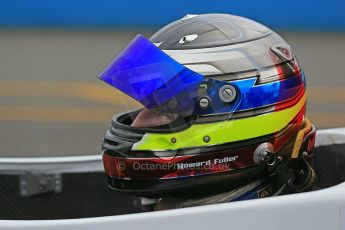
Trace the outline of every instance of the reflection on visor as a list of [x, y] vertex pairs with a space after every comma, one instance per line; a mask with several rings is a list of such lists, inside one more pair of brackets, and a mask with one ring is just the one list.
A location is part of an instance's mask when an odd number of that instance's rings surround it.
[[181, 94], [192, 94], [197, 91], [198, 86], [203, 80], [203, 76], [187, 68], [170, 57], [158, 48], [147, 39], [141, 35], [137, 35], [133, 41], [129, 44], [127, 48], [120, 53], [106, 68], [99, 76], [100, 79], [130, 96], [148, 108], [158, 107], [164, 104], [170, 100], [174, 99], [174, 104], [176, 110], [180, 105], [186, 107], [186, 102], [182, 100]]

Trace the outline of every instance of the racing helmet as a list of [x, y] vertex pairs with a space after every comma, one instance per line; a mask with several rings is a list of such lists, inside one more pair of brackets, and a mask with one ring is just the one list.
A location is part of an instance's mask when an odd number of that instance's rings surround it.
[[143, 108], [114, 116], [110, 127], [106, 132], [102, 145], [102, 151], [104, 166], [111, 188], [118, 191], [144, 197], [161, 197], [174, 195], [190, 196], [225, 191], [247, 184], [251, 181], [270, 175], [279, 178], [280, 184], [296, 192], [303, 191], [310, 188], [315, 180], [315, 174], [310, 163], [315, 137], [315, 128], [305, 116], [307, 97], [305, 75], [292, 49], [279, 35], [263, 25], [243, 17], [225, 14], [205, 14], [203, 15], [188, 15], [162, 28], [149, 39], [139, 35], [99, 74], [99, 78], [142, 104]]

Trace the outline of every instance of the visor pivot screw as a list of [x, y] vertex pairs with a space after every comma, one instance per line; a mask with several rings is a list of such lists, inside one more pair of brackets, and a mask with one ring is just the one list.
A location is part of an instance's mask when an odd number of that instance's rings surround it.
[[174, 143], [178, 142], [177, 141], [176, 138], [172, 137], [174, 138], [171, 138], [171, 142]]
[[210, 137], [208, 136], [204, 136], [203, 140], [206, 144], [207, 143], [210, 141]]
[[205, 97], [204, 97], [199, 100], [199, 104], [200, 108], [205, 109], [209, 107], [210, 103], [210, 101]]
[[225, 89], [223, 92], [223, 96], [228, 98], [232, 97], [233, 92], [229, 89]]
[[219, 96], [222, 101], [228, 103], [233, 101], [236, 97], [236, 88], [231, 85], [225, 85], [221, 87], [219, 91]]

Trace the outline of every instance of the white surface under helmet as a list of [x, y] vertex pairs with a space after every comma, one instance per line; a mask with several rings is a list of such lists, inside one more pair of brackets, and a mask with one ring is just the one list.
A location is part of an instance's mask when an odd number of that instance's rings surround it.
[[[0, 229], [16, 229], [35, 230], [39, 229], [52, 230], [66, 230], [71, 229], [75, 230], [80, 229], [87, 230], [100, 229], [104, 230], [109, 229], [120, 229], [124, 230], [139, 227], [144, 230], [161, 229], [173, 230], [190, 228], [202, 230], [230, 228], [240, 230], [244, 229], [287, 230], [295, 229], [312, 230], [340, 230], [345, 229], [345, 182], [336, 186], [317, 191], [262, 199], [204, 206], [155, 212], [114, 216], [91, 218], [60, 220], [28, 221], [4, 220], [0, 220]], [[50, 158], [37, 158], [25, 159], [21, 158], [11, 159], [0, 159], [0, 171], [11, 169], [18, 168], [18, 172], [25, 168], [29, 168], [33, 170], [47, 170], [47, 165], [53, 166], [68, 162], [72, 169], [72, 165], [78, 165], [80, 171], [101, 171], [101, 160], [99, 155], [92, 157], [80, 157], [78, 160], [76, 157]], [[322, 130], [317, 132], [316, 147], [345, 143], [345, 128]], [[56, 171], [56, 167], [52, 167], [52, 171]], [[15, 169], [11, 171], [15, 174]]]

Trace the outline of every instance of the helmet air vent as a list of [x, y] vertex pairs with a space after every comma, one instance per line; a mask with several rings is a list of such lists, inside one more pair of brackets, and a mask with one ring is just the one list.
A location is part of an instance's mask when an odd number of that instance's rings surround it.
[[198, 38], [198, 35], [196, 34], [190, 34], [192, 35], [187, 35], [181, 38], [179, 42], [179, 44], [180, 44], [184, 45], [192, 42]]

